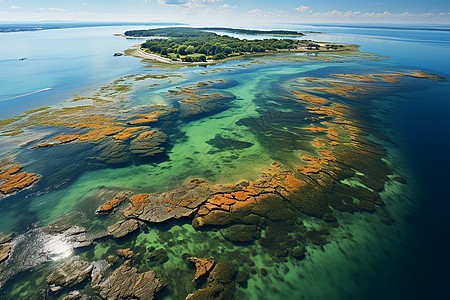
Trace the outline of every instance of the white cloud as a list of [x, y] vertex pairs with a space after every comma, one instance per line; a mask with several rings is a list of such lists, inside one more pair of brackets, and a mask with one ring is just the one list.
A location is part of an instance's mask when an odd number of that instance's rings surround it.
[[302, 5], [294, 9], [295, 10], [301, 12], [301, 13], [310, 12], [310, 7]]
[[222, 4], [224, 5], [220, 5], [219, 8], [228, 9], [234, 9], [238, 7], [237, 5], [232, 6], [228, 4]]
[[39, 8], [39, 10], [52, 11], [64, 11], [64, 9], [60, 8], [52, 7], [54, 8]]
[[254, 9], [247, 12], [250, 14], [255, 15], [262, 15], [265, 13], [260, 9]]
[[203, 3], [208, 3], [219, 2], [223, 0], [158, 0], [156, 1], [160, 4], [176, 6], [180, 5], [187, 6], [200, 6], [202, 2]]
[[21, 9], [21, 7], [16, 6], [12, 5], [11, 7], [10, 5], [10, 9]]

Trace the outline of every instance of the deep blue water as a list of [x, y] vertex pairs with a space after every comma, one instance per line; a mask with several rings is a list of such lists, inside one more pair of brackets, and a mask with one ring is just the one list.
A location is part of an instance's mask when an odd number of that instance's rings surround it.
[[[450, 96], [450, 87], [448, 83], [438, 88], [410, 95], [407, 102], [398, 107], [398, 111], [392, 116], [391, 125], [401, 139], [401, 149], [409, 161], [411, 168], [418, 177], [420, 188], [417, 197], [419, 206], [412, 222], [415, 226], [415, 247], [405, 250], [405, 258], [411, 262], [399, 274], [398, 279], [390, 284], [392, 295], [399, 299], [441, 299], [449, 278], [448, 271], [449, 263], [444, 257], [450, 253], [450, 243], [448, 239], [450, 232], [450, 220], [448, 216], [450, 209], [450, 193], [448, 169], [450, 165]], [[389, 56], [388, 60], [396, 65], [412, 69], [419, 69], [442, 75], [450, 80], [450, 32], [438, 32], [422, 30], [406, 30], [310, 26], [294, 28], [316, 30], [324, 33], [311, 36], [313, 40], [333, 41], [359, 44], [361, 51]], [[392, 270], [386, 269], [386, 276]]]
[[[397, 103], [386, 102], [387, 112], [383, 125], [389, 128], [397, 138], [396, 142], [419, 183], [416, 212], [410, 217], [415, 242], [403, 251], [402, 269], [387, 265], [382, 273], [386, 278], [396, 275], [394, 280], [382, 280], [374, 284], [373, 298], [388, 294], [388, 299], [439, 299], [448, 281], [448, 263], [450, 223], [448, 215], [450, 209], [448, 176], [450, 144], [450, 85], [446, 81], [424, 91], [405, 92]], [[6, 118], [36, 107], [55, 104], [76, 94], [88, 92], [105, 84], [117, 77], [142, 70], [141, 60], [130, 57], [113, 57], [114, 52], [121, 52], [140, 41], [114, 37], [113, 33], [121, 33], [133, 27], [104, 27], [51, 30], [36, 32], [0, 33], [0, 118]], [[385, 65], [405, 70], [418, 69], [450, 78], [450, 32], [415, 30], [305, 26], [298, 25], [279, 29], [314, 30], [323, 33], [307, 35], [306, 39], [360, 44], [362, 51], [387, 56], [381, 59]], [[22, 95], [48, 88], [52, 89], [23, 96]]]

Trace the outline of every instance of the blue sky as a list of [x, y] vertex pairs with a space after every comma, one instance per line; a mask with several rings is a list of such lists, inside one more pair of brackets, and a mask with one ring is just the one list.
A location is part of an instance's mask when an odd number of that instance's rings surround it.
[[0, 22], [15, 21], [61, 20], [80, 21], [121, 21], [150, 22], [154, 21], [185, 22], [194, 25], [233, 25], [246, 26], [285, 23], [431, 23], [450, 24], [450, 0], [376, 0], [372, 1], [344, 0], [339, 1], [331, 0], [277, 0], [273, 1], [253, 0], [98, 0], [82, 0], [78, 1], [70, 0], [0, 0]]

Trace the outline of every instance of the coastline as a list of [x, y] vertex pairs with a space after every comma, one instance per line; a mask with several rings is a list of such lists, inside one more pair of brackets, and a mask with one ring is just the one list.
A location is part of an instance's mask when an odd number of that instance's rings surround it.
[[[345, 52], [359, 52], [359, 45], [345, 45], [342, 50], [331, 49], [321, 50], [310, 50], [305, 47], [300, 47], [296, 49], [292, 50], [283, 50], [273, 51], [262, 53], [247, 53], [243, 55], [237, 55], [228, 57], [224, 59], [218, 60], [208, 60], [205, 62], [191, 62], [175, 61], [161, 56], [156, 54], [150, 53], [144, 51], [140, 48], [140, 44], [137, 44], [130, 49], [125, 50], [125, 54], [128, 55], [143, 59], [148, 59], [164, 63], [172, 64], [193, 65], [212, 65], [218, 63], [222, 63], [228, 61], [244, 58], [260, 57], [260, 56], [277, 54], [278, 53], [337, 53], [341, 54]], [[322, 46], [327, 44], [323, 42], [324, 43], [316, 43]]]

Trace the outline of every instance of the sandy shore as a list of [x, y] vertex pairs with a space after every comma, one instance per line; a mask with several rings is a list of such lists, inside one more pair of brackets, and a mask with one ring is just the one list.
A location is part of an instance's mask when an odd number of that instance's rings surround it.
[[190, 65], [188, 64], [200, 65], [213, 64], [218, 62], [219, 61], [209, 60], [205, 61], [207, 62], [192, 62], [174, 61], [168, 58], [162, 57], [161, 56], [143, 51], [140, 49], [140, 45], [137, 45], [127, 51], [127, 54], [135, 57], [154, 60], [160, 62], [174, 64], [183, 64]]
[[153, 54], [142, 51], [139, 47], [134, 47], [136, 48], [131, 49], [130, 54], [136, 57], [153, 60], [166, 63], [175, 63], [175, 62], [168, 58], [163, 57]]

